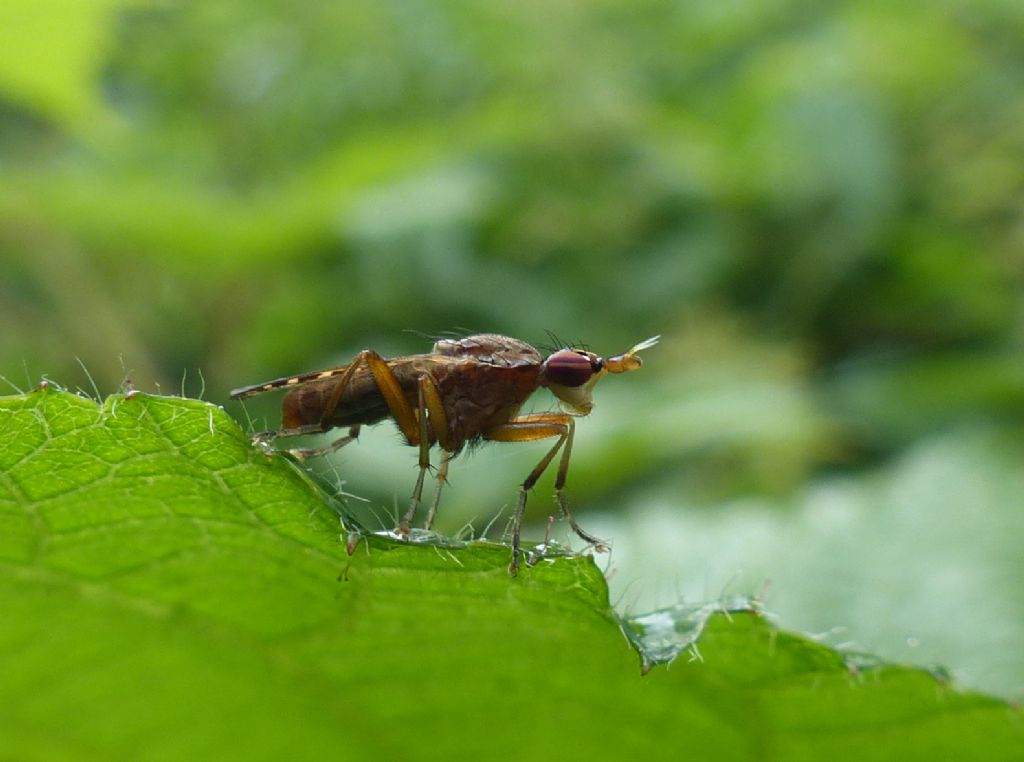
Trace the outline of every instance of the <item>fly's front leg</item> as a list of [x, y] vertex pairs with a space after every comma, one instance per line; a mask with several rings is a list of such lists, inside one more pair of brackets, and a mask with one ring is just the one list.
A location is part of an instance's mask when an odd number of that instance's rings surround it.
[[485, 438], [494, 441], [523, 442], [558, 436], [558, 441], [531, 472], [521, 486], [518, 502], [512, 520], [512, 557], [508, 570], [511, 576], [517, 576], [520, 560], [521, 524], [525, 509], [528, 492], [534, 485], [565, 441], [568, 436], [571, 424], [570, 416], [552, 415], [528, 416], [497, 426], [484, 434]]
[[563, 448], [555, 485], [560, 508], [575, 532], [589, 544], [600, 550], [606, 549], [604, 543], [581, 529], [572, 515], [564, 495], [564, 490], [574, 430], [574, 419], [566, 414], [547, 413], [520, 417], [485, 432], [484, 438], [494, 441], [519, 442], [558, 437], [558, 441], [530, 473], [521, 486], [519, 498], [512, 522], [512, 537], [513, 555], [508, 572], [515, 577], [519, 566], [521, 525], [528, 493], [549, 465], [559, 450]]
[[563, 448], [555, 483], [556, 496], [560, 509], [573, 530], [577, 535], [591, 546], [598, 552], [608, 552], [608, 547], [605, 542], [583, 530], [576, 521], [569, 507], [567, 498], [564, 490], [573, 442], [575, 426], [574, 419], [568, 415], [569, 429], [565, 444]]

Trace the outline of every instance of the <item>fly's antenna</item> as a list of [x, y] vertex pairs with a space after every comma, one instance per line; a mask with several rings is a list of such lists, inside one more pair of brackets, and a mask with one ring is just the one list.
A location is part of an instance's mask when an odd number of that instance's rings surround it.
[[655, 346], [659, 341], [661, 337], [660, 335], [656, 335], [645, 340], [633, 346], [627, 353], [628, 355], [632, 355], [638, 352]]
[[605, 362], [605, 367], [608, 372], [617, 373], [632, 371], [642, 366], [642, 360], [637, 356], [638, 352], [651, 347], [658, 343], [660, 339], [660, 335], [647, 339], [635, 345], [625, 354], [609, 358]]

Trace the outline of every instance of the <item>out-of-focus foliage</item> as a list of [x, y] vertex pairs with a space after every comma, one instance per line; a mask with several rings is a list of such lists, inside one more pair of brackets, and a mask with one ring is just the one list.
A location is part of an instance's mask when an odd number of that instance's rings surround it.
[[[400, 3], [160, 3], [5, 0], [0, 15], [0, 372], [22, 387], [42, 374], [90, 389], [79, 359], [105, 393], [129, 376], [142, 389], [184, 390], [223, 402], [230, 387], [341, 362], [366, 345], [387, 354], [425, 350], [431, 334], [468, 327], [544, 341], [547, 329], [613, 354], [656, 332], [665, 336], [641, 373], [602, 383], [594, 415], [580, 425], [569, 488], [580, 506], [615, 505], [639, 482], [659, 485], [688, 504], [749, 495], [786, 496], [832, 471], [874, 469], [926, 436], [956, 436], [980, 424], [1020, 438], [1024, 404], [1024, 4], [1003, 0], [806, 3], [797, 2]], [[490, 520], [543, 450], [490, 449], [454, 466], [443, 526]], [[372, 497], [374, 509], [405, 497], [415, 458], [393, 446], [394, 434], [370, 432], [335, 461], [347, 490]], [[260, 428], [275, 425], [275, 399], [249, 404]], [[535, 520], [550, 512], [545, 483], [529, 506]], [[1004, 502], [990, 509], [1008, 515], [1022, 509]]]

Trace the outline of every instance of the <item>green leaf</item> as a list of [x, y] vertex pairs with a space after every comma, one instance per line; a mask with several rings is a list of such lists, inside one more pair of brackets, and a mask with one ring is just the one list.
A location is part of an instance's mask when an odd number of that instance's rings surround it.
[[551, 557], [509, 578], [507, 547], [487, 542], [397, 542], [371, 534], [348, 556], [337, 504], [290, 461], [258, 451], [222, 409], [198, 401], [136, 394], [111, 396], [102, 403], [46, 388], [0, 400], [0, 736], [5, 757], [15, 759], [95, 759], [466, 758], [551, 757], [745, 759], [1012, 759], [1024, 755], [1024, 717], [1001, 700], [958, 691], [930, 673], [853, 657], [777, 629], [747, 605], [662, 611], [621, 623], [608, 604], [606, 583], [590, 557]]

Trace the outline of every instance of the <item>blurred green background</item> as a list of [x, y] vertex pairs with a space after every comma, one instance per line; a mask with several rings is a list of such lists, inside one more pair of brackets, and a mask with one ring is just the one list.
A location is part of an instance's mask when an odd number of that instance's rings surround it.
[[[945, 664], [963, 685], [1024, 698], [1024, 104], [1024, 5], [1006, 0], [851, 2], [539, 2], [152, 3], [135, 1], [4, 0], [0, 12], [0, 371], [13, 387], [30, 388], [43, 374], [65, 386], [107, 394], [129, 379], [141, 390], [198, 395], [223, 405], [229, 388], [344, 362], [364, 346], [388, 355], [428, 350], [433, 335], [448, 331], [495, 331], [542, 343], [550, 330], [610, 356], [653, 334], [663, 334], [640, 373], [602, 382], [593, 414], [579, 424], [568, 490], [583, 526], [614, 543], [607, 565], [615, 601], [633, 612], [730, 593], [760, 593], [782, 626], [901, 661]], [[546, 449], [538, 444], [489, 446], [454, 463], [440, 528], [501, 531], [518, 484]], [[384, 425], [317, 467], [352, 496], [351, 507], [370, 523], [391, 523], [415, 479], [415, 455]], [[227, 409], [259, 429], [276, 426], [278, 399], [259, 398]], [[552, 505], [549, 475], [530, 500], [528, 535], [538, 540]], [[543, 392], [532, 409], [554, 404]]]

